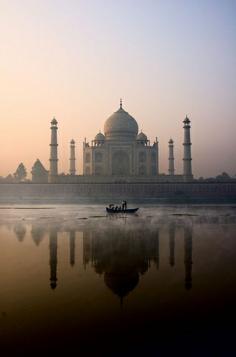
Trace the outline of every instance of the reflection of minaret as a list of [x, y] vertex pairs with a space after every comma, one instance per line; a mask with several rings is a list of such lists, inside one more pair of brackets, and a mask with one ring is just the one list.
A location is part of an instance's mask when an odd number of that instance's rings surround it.
[[75, 262], [75, 231], [70, 231], [70, 237], [69, 235], [70, 243], [70, 265], [73, 266], [74, 266]]
[[93, 232], [92, 232], [85, 230], [83, 232], [83, 265], [85, 270], [86, 268], [86, 266], [89, 262], [91, 258], [92, 254], [92, 236]]
[[184, 229], [184, 253], [185, 273], [185, 287], [187, 290], [191, 289], [192, 285], [192, 263], [193, 265], [192, 258], [192, 227], [188, 226], [187, 225]]
[[157, 229], [155, 239], [155, 261], [157, 269], [159, 269], [159, 232]]
[[169, 228], [169, 247], [170, 251], [169, 262], [172, 267], [175, 265], [175, 225], [173, 224], [171, 224]]
[[50, 231], [49, 240], [50, 259], [50, 285], [52, 289], [55, 289], [57, 286], [57, 231], [54, 229]]

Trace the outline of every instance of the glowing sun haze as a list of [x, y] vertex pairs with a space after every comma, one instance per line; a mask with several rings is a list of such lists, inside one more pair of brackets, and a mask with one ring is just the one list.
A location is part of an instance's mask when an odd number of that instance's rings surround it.
[[153, 142], [157, 135], [160, 145], [160, 172], [167, 172], [168, 141], [171, 136], [175, 143], [176, 168], [178, 173], [182, 173], [183, 139], [182, 121], [187, 113], [192, 122], [192, 140], [193, 172], [195, 176], [212, 176], [224, 171], [236, 175], [236, 123], [235, 119], [236, 107], [236, 1], [201, 0], [197, 1], [165, 0], [123, 0], [119, 1], [91, 0], [46, 0], [0, 0], [0, 143], [0, 176], [13, 173], [21, 160], [26, 166], [29, 173], [37, 157], [48, 169], [49, 161], [50, 121], [54, 115], [58, 121], [59, 159], [59, 172], [68, 172], [69, 160], [69, 142], [72, 138], [76, 141], [77, 165], [81, 174], [82, 160], [82, 142], [85, 136], [90, 142], [102, 127], [105, 121], [119, 106], [119, 98], [123, 97], [123, 106], [137, 121], [140, 127]]

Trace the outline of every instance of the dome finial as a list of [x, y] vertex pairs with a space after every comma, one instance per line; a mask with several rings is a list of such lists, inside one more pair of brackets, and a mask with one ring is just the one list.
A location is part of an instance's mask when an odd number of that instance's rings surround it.
[[120, 98], [120, 109], [122, 109], [122, 98]]

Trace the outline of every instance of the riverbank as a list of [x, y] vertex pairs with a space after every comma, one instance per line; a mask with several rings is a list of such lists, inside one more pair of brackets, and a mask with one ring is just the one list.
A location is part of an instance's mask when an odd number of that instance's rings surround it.
[[124, 199], [134, 203], [157, 203], [164, 204], [177, 203], [181, 204], [188, 203], [198, 204], [207, 203], [219, 204], [236, 203], [236, 182], [209, 183], [201, 182], [158, 183], [110, 183], [105, 183], [56, 184], [42, 184], [26, 183], [0, 184], [0, 203], [5, 204], [9, 203], [13, 204], [28, 203], [32, 204], [49, 203], [104, 203], [118, 201]]

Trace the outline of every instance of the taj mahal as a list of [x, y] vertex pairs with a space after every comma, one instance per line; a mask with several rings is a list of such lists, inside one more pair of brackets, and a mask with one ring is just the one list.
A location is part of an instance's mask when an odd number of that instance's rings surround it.
[[54, 117], [51, 123], [50, 162], [49, 172], [45, 169], [39, 160], [36, 161], [32, 169], [32, 182], [67, 183], [75, 183], [87, 180], [87, 182], [100, 182], [104, 180], [112, 182], [126, 182], [126, 180], [139, 181], [164, 181], [172, 182], [193, 181], [192, 167], [190, 129], [190, 121], [187, 115], [183, 122], [184, 135], [183, 146], [183, 171], [182, 175], [175, 175], [174, 150], [174, 142], [171, 138], [168, 143], [169, 155], [168, 174], [164, 175], [159, 173], [159, 151], [157, 137], [153, 144], [142, 131], [139, 132], [138, 122], [125, 110], [121, 99], [119, 109], [112, 114], [105, 122], [104, 127], [104, 133], [99, 132], [90, 143], [85, 139], [83, 143], [83, 175], [76, 175], [76, 142], [72, 139], [70, 143], [69, 174], [60, 175], [58, 172], [58, 142], [57, 138], [58, 122]]

